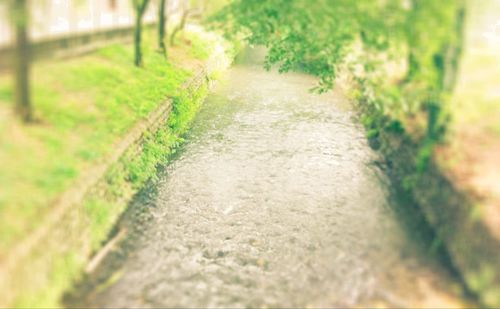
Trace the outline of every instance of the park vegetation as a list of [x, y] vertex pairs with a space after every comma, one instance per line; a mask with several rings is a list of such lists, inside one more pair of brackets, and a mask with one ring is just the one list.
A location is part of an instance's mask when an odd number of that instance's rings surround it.
[[[433, 249], [442, 244], [451, 258], [450, 265], [458, 271], [467, 287], [484, 306], [497, 307], [500, 302], [498, 290], [497, 254], [479, 231], [493, 232], [499, 224], [488, 217], [498, 217], [498, 181], [486, 176], [498, 166], [498, 96], [491, 95], [498, 87], [498, 58], [482, 46], [469, 46], [465, 54], [465, 34], [469, 42], [473, 32], [486, 34], [482, 31], [467, 29], [474, 7], [490, 1], [442, 0], [261, 0], [235, 0], [210, 19], [215, 27], [222, 28], [228, 37], [244, 37], [250, 45], [264, 45], [267, 49], [265, 68], [277, 68], [280, 72], [299, 71], [318, 76], [318, 84], [310, 90], [320, 93], [339, 87], [349, 95], [357, 109], [371, 145], [380, 150], [386, 159], [384, 163], [393, 181], [392, 185], [416, 202], [436, 233]], [[487, 14], [482, 13], [478, 18], [484, 18]]]
[[418, 169], [425, 169], [435, 145], [443, 140], [449, 119], [447, 111], [449, 99], [456, 83], [462, 49], [466, 6], [464, 0], [412, 0], [408, 1], [396, 0], [379, 1], [367, 0], [267, 0], [261, 1], [235, 0], [212, 18], [213, 22], [224, 29], [228, 36], [244, 35], [250, 44], [267, 46], [268, 50], [265, 64], [267, 69], [276, 64], [281, 72], [299, 70], [319, 77], [319, 83], [313, 90], [319, 92], [327, 91], [333, 88], [338, 77], [348, 75], [357, 89], [356, 99], [361, 103], [361, 109], [367, 111], [363, 117], [363, 123], [367, 126], [369, 137], [375, 137], [384, 129], [400, 132], [411, 132], [419, 145]]
[[[3, 261], [24, 244], [28, 238], [46, 225], [64, 193], [79, 185], [93, 167], [107, 161], [120, 141], [168, 100], [172, 102], [172, 113], [156, 134], [145, 134], [141, 153], [130, 151], [119, 163], [119, 174], [107, 175], [112, 191], [106, 198], [86, 196], [79, 215], [89, 221], [86, 232], [93, 250], [97, 249], [127, 205], [126, 200], [156, 174], [157, 164], [165, 163], [183, 141], [183, 137], [205, 96], [207, 90], [204, 83], [197, 91], [182, 87], [214, 53], [223, 43], [221, 38], [197, 28], [187, 29], [177, 38], [175, 47], [169, 47], [169, 56], [167, 60], [160, 43], [164, 43], [165, 54], [170, 33], [167, 28], [168, 1], [150, 0], [149, 5], [163, 5], [164, 22], [162, 34], [159, 24], [142, 28], [140, 36], [140, 67], [134, 65], [137, 58], [135, 45], [114, 43], [77, 57], [62, 59], [48, 59], [34, 62], [30, 56], [33, 43], [29, 41], [31, 1], [11, 1], [8, 7], [17, 36], [12, 71], [0, 75], [0, 159], [2, 166], [0, 178], [0, 215], [2, 222], [0, 229], [0, 257]], [[6, 285], [13, 286], [12, 290], [2, 290], [1, 302], [23, 307], [32, 307], [36, 304], [53, 307], [62, 291], [67, 288], [84, 264], [86, 255], [76, 248], [63, 257], [58, 250], [46, 253], [54, 257], [53, 262], [37, 268], [37, 279], [24, 284], [21, 295], [8, 294], [18, 286], [6, 280]], [[136, 2], [138, 10], [147, 10], [143, 3]], [[29, 259], [36, 260], [38, 256], [30, 253]], [[44, 281], [51, 268], [50, 281]], [[23, 274], [18, 273], [19, 280], [24, 280]], [[227, 57], [223, 50], [218, 57]], [[14, 297], [6, 300], [5, 295]]]
[[[157, 51], [155, 30], [149, 29], [143, 33], [143, 67], [133, 65], [134, 49], [127, 45], [116, 44], [105, 47], [83, 56], [62, 61], [43, 61], [32, 66], [32, 95], [37, 123], [28, 125], [12, 117], [0, 122], [0, 155], [2, 163], [0, 178], [0, 214], [2, 221], [0, 228], [0, 257], [6, 257], [30, 235], [46, 225], [62, 194], [78, 185], [92, 167], [107, 161], [116, 150], [116, 146], [137, 124], [142, 123], [167, 100], [172, 99], [172, 111], [167, 122], [160, 126], [156, 134], [148, 133], [144, 135], [144, 144], [139, 153], [133, 149], [111, 168], [104, 181], [110, 187], [103, 198], [100, 193], [86, 195], [79, 212], [79, 218], [87, 221], [86, 230], [81, 232], [87, 237], [92, 250], [97, 250], [127, 205], [126, 201], [156, 174], [158, 164], [165, 164], [183, 141], [183, 137], [205, 97], [207, 89], [204, 85], [194, 92], [181, 87], [197, 72], [194, 68], [208, 60], [220, 42], [204, 32], [186, 31], [183, 40], [179, 40], [175, 48], [171, 48], [168, 61]], [[50, 249], [55, 263], [37, 268], [37, 279], [24, 286], [20, 298], [13, 299], [13, 305], [20, 307], [54, 307], [63, 291], [69, 288], [72, 281], [86, 263], [87, 253], [76, 249], [63, 256], [57, 255], [59, 251]], [[9, 77], [0, 75], [0, 110], [7, 108], [16, 95]], [[44, 281], [49, 268], [55, 274]], [[70, 240], [63, 245], [68, 246]]]
[[[15, 53], [12, 70], [14, 73], [15, 81], [14, 85], [15, 89], [15, 113], [25, 122], [32, 122], [33, 118], [34, 110], [31, 97], [30, 74], [30, 69], [32, 58], [31, 43], [29, 39], [30, 19], [30, 3], [26, 0], [8, 0], [10, 20], [15, 37], [14, 48]], [[147, 0], [130, 0], [135, 13], [134, 34], [134, 55], [133, 59], [134, 63], [137, 67], [143, 66], [143, 22], [144, 16], [150, 6], [154, 3], [158, 3], [158, 17], [157, 24], [158, 50], [166, 59], [167, 53], [167, 47], [166, 42], [168, 15], [167, 17], [168, 0], [159, 0], [155, 1]], [[191, 10], [190, 5], [190, 1], [183, 1], [183, 7], [179, 24], [173, 30], [170, 37], [170, 44], [174, 45], [176, 36], [183, 31]]]

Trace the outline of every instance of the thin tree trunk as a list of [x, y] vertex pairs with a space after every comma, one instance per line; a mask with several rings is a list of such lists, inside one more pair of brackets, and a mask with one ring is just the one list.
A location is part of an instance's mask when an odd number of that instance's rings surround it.
[[418, 60], [414, 46], [417, 40], [417, 34], [413, 27], [415, 23], [419, 9], [419, 5], [417, 0], [410, 0], [411, 7], [408, 13], [408, 19], [406, 22], [406, 32], [407, 39], [406, 37], [408, 48], [409, 48], [407, 58], [407, 70], [406, 75], [404, 79], [404, 83], [410, 83], [417, 74], [420, 68], [419, 65]]
[[134, 36], [134, 41], [135, 57], [134, 61], [135, 65], [139, 67], [143, 65], [142, 48], [141, 43], [142, 45], [142, 32], [143, 20], [144, 14], [149, 3], [149, 0], [143, 0], [142, 3], [136, 5], [136, 16]]
[[180, 23], [175, 27], [171, 35], [170, 40], [170, 45], [174, 47], [176, 35], [181, 31], [184, 29], [189, 13], [189, 9], [187, 8], [185, 8], [182, 15]]
[[416, 53], [413, 48], [413, 47], [410, 46], [410, 48], [407, 60], [408, 69], [407, 74], [405, 78], [405, 82], [409, 82], [413, 80], [414, 78], [418, 73], [420, 69], [420, 67], [419, 63], [417, 59]]
[[459, 66], [463, 51], [466, 10], [465, 5], [463, 2], [457, 9], [455, 16], [454, 32], [452, 37], [448, 41], [444, 42], [443, 47], [439, 52], [434, 55], [434, 68], [437, 74], [436, 87], [434, 95], [427, 104], [428, 114], [428, 130], [427, 134], [429, 139], [434, 140], [439, 140], [445, 134], [447, 118], [442, 117], [442, 113], [446, 111], [442, 107], [444, 98], [447, 94], [451, 94], [455, 87], [459, 72]]
[[465, 37], [466, 9], [465, 4], [462, 4], [458, 9], [456, 17], [455, 31], [455, 35], [448, 51], [446, 64], [447, 68], [446, 77], [444, 85], [445, 87], [445, 91], [452, 92], [455, 88], [459, 73], [460, 63], [463, 53]]
[[134, 40], [135, 56], [134, 63], [137, 67], [142, 66], [143, 61], [142, 60], [142, 52], [141, 48], [142, 34], [142, 16], [140, 16], [137, 12], [136, 19], [134, 35]]
[[443, 47], [440, 52], [434, 55], [434, 65], [438, 75], [438, 89], [447, 93], [451, 93], [455, 86], [458, 76], [459, 66], [463, 51], [465, 23], [465, 6], [461, 6], [456, 9], [454, 28], [453, 34], [450, 39], [443, 43]]
[[167, 50], [165, 42], [165, 38], [167, 30], [166, 27], [167, 20], [166, 15], [166, 8], [168, 4], [166, 0], [160, 0], [158, 21], [158, 44], [159, 50], [166, 58], [167, 56]]
[[29, 79], [30, 71], [30, 50], [28, 35], [28, 13], [27, 0], [12, 0], [12, 10], [15, 28], [16, 48], [16, 53], [14, 62], [15, 76], [15, 101], [16, 111], [23, 120], [27, 122], [32, 120], [32, 108], [30, 98], [30, 83]]

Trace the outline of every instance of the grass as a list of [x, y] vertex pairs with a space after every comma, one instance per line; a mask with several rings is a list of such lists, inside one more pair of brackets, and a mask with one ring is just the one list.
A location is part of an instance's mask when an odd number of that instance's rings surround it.
[[[193, 62], [207, 59], [212, 45], [197, 36], [190, 36], [190, 40], [182, 40], [172, 52], [171, 60], [167, 61], [150, 46], [154, 46], [152, 33], [146, 36], [144, 44], [145, 64], [143, 68], [136, 68], [132, 64], [133, 55], [130, 46], [115, 45], [104, 48], [83, 57], [62, 61], [35, 64], [32, 77], [33, 85], [33, 102], [37, 123], [23, 126], [12, 114], [12, 85], [8, 76], [0, 76], [0, 223], [0, 258], [17, 241], [35, 228], [60, 194], [69, 187], [86, 169], [105, 157], [113, 148], [113, 144], [140, 120], [144, 118], [168, 97], [178, 96], [177, 90], [192, 73]], [[177, 59], [174, 54], [188, 55]]]
[[161, 127], [156, 134], [146, 136], [141, 155], [137, 155], [132, 151], [124, 156], [116, 169], [107, 175], [108, 188], [104, 196], [90, 196], [85, 202], [85, 208], [90, 218], [91, 246], [96, 250], [107, 236], [109, 231], [115, 223], [118, 216], [124, 209], [123, 197], [129, 196], [137, 191], [150, 179], [156, 175], [158, 163], [166, 164], [177, 149], [184, 142], [183, 136], [190, 126], [207, 94], [207, 87], [203, 86], [193, 93], [183, 93], [174, 99], [173, 111], [166, 126]]
[[113, 146], [139, 121], [151, 113], [167, 98], [172, 98], [173, 108], [167, 122], [155, 132], [146, 133], [139, 149], [132, 147], [113, 165], [99, 184], [99, 192], [88, 192], [81, 206], [72, 208], [65, 214], [59, 227], [39, 243], [21, 265], [17, 265], [7, 293], [13, 300], [9, 302], [16, 307], [59, 307], [62, 293], [70, 288], [73, 282], [80, 277], [88, 257], [89, 249], [95, 252], [107, 238], [133, 195], [150, 179], [155, 177], [158, 164], [165, 164], [183, 141], [183, 135], [188, 129], [208, 91], [206, 83], [196, 89], [187, 89], [180, 87], [205, 63], [214, 70], [206, 77], [213, 80], [228, 64], [233, 53], [218, 36], [193, 28], [179, 38], [175, 48], [169, 49], [169, 62], [149, 46], [154, 46], [152, 32], [147, 35], [145, 41], [145, 66], [137, 69], [132, 64], [131, 46], [113, 45], [83, 57], [60, 62], [37, 63], [34, 68], [34, 99], [36, 124], [24, 125], [13, 116], [11, 82], [6, 76], [0, 76], [0, 218], [0, 258], [8, 253], [8, 249], [42, 224], [58, 196], [73, 185], [75, 181], [85, 170], [103, 159], [113, 150]]
[[479, 126], [483, 129], [485, 134], [490, 134], [500, 139], [500, 97], [500, 90], [498, 86], [500, 83], [500, 70], [497, 69], [498, 65], [498, 59], [497, 52], [486, 53], [476, 49], [471, 51], [465, 55], [462, 67], [463, 77], [460, 83], [454, 98], [454, 106], [453, 113], [456, 127], [465, 126]]
[[[427, 210], [431, 223], [436, 217], [437, 213], [456, 213], [457, 219], [467, 215], [466, 228], [458, 234], [465, 239], [452, 242], [438, 236], [437, 241], [444, 241], [450, 255], [460, 263], [456, 265], [470, 291], [476, 295], [483, 306], [498, 307], [500, 303], [500, 289], [498, 283], [498, 266], [487, 255], [481, 257], [481, 253], [488, 252], [491, 247], [490, 238], [472, 234], [474, 224], [480, 224], [478, 229], [490, 234], [492, 239], [500, 233], [500, 90], [500, 70], [498, 70], [498, 55], [500, 51], [500, 44], [486, 44], [482, 35], [486, 29], [475, 29], [471, 32], [477, 37], [468, 39], [462, 60], [458, 83], [453, 95], [447, 101], [446, 111], [452, 117], [443, 140], [435, 147], [425, 147], [418, 149], [418, 156], [397, 165], [393, 168], [394, 173], [403, 175], [403, 188], [414, 195], [423, 208]], [[398, 118], [396, 113], [384, 113], [383, 109], [376, 109], [377, 100], [373, 100], [374, 104], [361, 105], [361, 121], [367, 128], [367, 137], [377, 141], [376, 146], [384, 153], [395, 154], [399, 157], [404, 156], [406, 148], [388, 138], [376, 139], [382, 131], [403, 133], [405, 137], [417, 142], [421, 141], [426, 131], [419, 130], [427, 119], [419, 114]], [[418, 178], [423, 176], [434, 177], [436, 171], [428, 169], [427, 159], [432, 159], [437, 165], [438, 171], [451, 185], [452, 189], [465, 194], [466, 198], [461, 203], [465, 208], [452, 210], [448, 207], [457, 203], [456, 197], [443, 195], [447, 191], [445, 187], [432, 188]], [[438, 231], [454, 232], [456, 227], [452, 216], [432, 226]], [[474, 237], [483, 244], [476, 245], [477, 252], [468, 252], [466, 242]], [[353, 92], [355, 98], [360, 98], [362, 103], [366, 103], [371, 96], [362, 93], [362, 89]], [[385, 126], [396, 118], [403, 126], [398, 125]], [[432, 205], [433, 196], [443, 198]], [[386, 99], [377, 95], [375, 99]], [[482, 265], [473, 264], [481, 260]], [[426, 179], [439, 180], [440, 177]], [[396, 164], [396, 160], [388, 160]], [[482, 14], [479, 19], [485, 19]]]
[[[154, 134], [150, 134], [146, 137], [140, 154], [135, 153], [134, 148], [125, 154], [123, 158], [113, 166], [111, 171], [107, 173], [104, 186], [102, 192], [88, 195], [83, 203], [84, 219], [78, 219], [88, 222], [84, 230], [76, 231], [68, 231], [68, 234], [78, 232], [89, 236], [90, 246], [93, 251], [97, 250], [107, 238], [110, 232], [127, 205], [124, 201], [129, 200], [144, 184], [148, 180], [155, 176], [157, 167], [159, 162], [165, 164], [183, 140], [182, 136], [188, 129], [207, 93], [207, 89], [205, 85], [191, 95], [184, 93], [174, 103], [180, 113], [172, 114], [169, 119], [169, 123], [162, 127]], [[45, 266], [49, 276], [40, 280], [44, 284], [37, 284], [33, 287], [25, 287], [20, 296], [15, 299], [14, 306], [18, 308], [35, 307], [60, 307], [61, 294], [70, 289], [74, 280], [81, 277], [81, 270], [85, 267], [86, 259], [77, 248], [67, 250], [62, 254], [52, 253], [51, 263]]]

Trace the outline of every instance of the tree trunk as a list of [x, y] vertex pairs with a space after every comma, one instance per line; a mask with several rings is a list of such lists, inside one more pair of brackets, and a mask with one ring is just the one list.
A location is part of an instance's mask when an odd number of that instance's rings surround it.
[[459, 73], [460, 63], [463, 53], [465, 34], [466, 10], [465, 4], [462, 4], [458, 9], [456, 17], [455, 30], [454, 37], [447, 54], [446, 61], [446, 75], [444, 85], [445, 91], [452, 92], [455, 88]]
[[17, 114], [25, 121], [27, 122], [32, 120], [32, 108], [30, 98], [30, 83], [29, 79], [30, 53], [30, 49], [28, 35], [28, 9], [26, 0], [12, 0], [12, 15], [14, 19], [15, 37], [15, 45], [16, 53], [14, 61], [15, 79], [15, 105]]
[[434, 55], [434, 69], [437, 75], [437, 78], [433, 96], [427, 104], [428, 113], [428, 137], [433, 140], [439, 141], [445, 133], [446, 127], [446, 122], [449, 121], [449, 117], [443, 117], [443, 113], [446, 113], [442, 106], [446, 96], [453, 93], [459, 72], [459, 66], [463, 51], [466, 10], [465, 5], [463, 2], [457, 9], [455, 13], [455, 20], [453, 34], [443, 45], [442, 49]]
[[406, 26], [407, 36], [407, 44], [409, 48], [408, 52], [407, 61], [407, 73], [404, 82], [409, 83], [417, 76], [420, 70], [420, 65], [416, 49], [415, 47], [418, 43], [420, 39], [419, 33], [413, 28], [418, 19], [419, 14], [421, 8], [418, 0], [411, 0], [411, 12], [410, 10]]
[[134, 61], [135, 65], [139, 67], [143, 65], [142, 48], [141, 43], [142, 45], [142, 35], [143, 17], [147, 7], [149, 3], [149, 0], [141, 0], [143, 1], [135, 6], [136, 12], [136, 16], [134, 36], [134, 41], [135, 57]]
[[408, 69], [407, 74], [405, 78], [405, 82], [411, 82], [415, 77], [418, 73], [420, 69], [420, 65], [417, 58], [416, 53], [411, 46], [410, 49], [407, 60]]
[[136, 18], [135, 29], [134, 34], [134, 38], [135, 58], [134, 63], [137, 67], [142, 66], [143, 61], [142, 60], [142, 51], [141, 47], [142, 35], [142, 16], [137, 13]]
[[189, 9], [187, 8], [185, 8], [182, 15], [180, 23], [175, 27], [171, 35], [170, 40], [170, 45], [173, 46], [174, 46], [175, 42], [175, 38], [178, 33], [179, 32], [183, 30], [185, 26], [189, 13]]
[[159, 50], [166, 58], [167, 56], [167, 51], [165, 42], [166, 30], [167, 32], [166, 25], [167, 20], [166, 16], [166, 13], [167, 1], [165, 0], [160, 0], [159, 8], [158, 25], [158, 44]]
[[454, 90], [458, 75], [460, 61], [463, 53], [465, 18], [466, 13], [464, 5], [457, 8], [455, 15], [455, 19], [453, 35], [444, 43], [441, 51], [434, 56], [434, 65], [438, 75], [438, 84], [439, 90], [449, 94]]

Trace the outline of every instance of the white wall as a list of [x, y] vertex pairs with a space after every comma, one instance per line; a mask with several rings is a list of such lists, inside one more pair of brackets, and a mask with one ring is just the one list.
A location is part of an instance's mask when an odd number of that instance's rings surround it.
[[[39, 40], [45, 38], [64, 35], [71, 33], [78, 33], [133, 25], [134, 17], [134, 13], [132, 7], [132, 0], [30, 0], [31, 27], [30, 34], [33, 40]], [[6, 45], [10, 43], [12, 39], [11, 31], [8, 16], [7, 4], [5, 0], [0, 0], [0, 46]], [[150, 22], [155, 21], [157, 17], [158, 0], [152, 0], [145, 16], [145, 21]], [[178, 11], [182, 2], [188, 0], [169, 0], [168, 12], [171, 13]]]
[[0, 1], [0, 46], [4, 45], [9, 41], [11, 40], [11, 35], [7, 18], [7, 3], [4, 1]]

